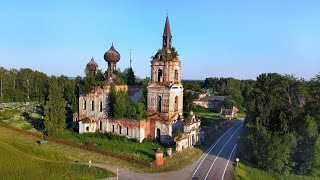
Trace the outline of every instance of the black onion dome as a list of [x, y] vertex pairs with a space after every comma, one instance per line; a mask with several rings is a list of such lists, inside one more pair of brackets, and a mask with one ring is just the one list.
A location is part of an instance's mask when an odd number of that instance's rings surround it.
[[111, 47], [104, 55], [104, 57], [105, 61], [110, 62], [118, 62], [120, 59], [120, 55], [115, 49], [113, 45], [113, 43]]
[[90, 71], [96, 71], [98, 67], [98, 64], [94, 61], [93, 57], [87, 65], [87, 69]]

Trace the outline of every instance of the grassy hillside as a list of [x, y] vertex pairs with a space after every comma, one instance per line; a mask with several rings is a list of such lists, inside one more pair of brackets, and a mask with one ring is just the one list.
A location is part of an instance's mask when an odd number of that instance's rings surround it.
[[308, 177], [305, 176], [291, 175], [286, 176], [282, 175], [278, 175], [273, 173], [269, 173], [265, 171], [261, 170], [257, 168], [254, 168], [246, 164], [240, 163], [237, 169], [235, 165], [234, 178], [236, 180], [254, 180], [252, 179], [259, 180], [316, 180], [316, 178]]
[[63, 154], [53, 149], [49, 148], [44, 145], [40, 146], [35, 143], [33, 144], [26, 143], [22, 141], [18, 141], [14, 138], [4, 136], [0, 136], [0, 179], [69, 179], [99, 179], [114, 176], [114, 173], [101, 169], [94, 167], [90, 167], [86, 165], [76, 163]]
[[135, 139], [129, 139], [123, 136], [115, 135], [111, 133], [88, 133], [80, 134], [70, 131], [65, 131], [64, 135], [59, 138], [61, 139], [68, 140], [68, 141], [92, 147], [97, 148], [110, 152], [135, 158], [136, 159], [145, 161], [150, 162], [154, 161], [154, 152], [159, 148], [165, 149], [165, 145], [161, 144], [155, 143], [151, 140], [146, 139], [141, 143]]

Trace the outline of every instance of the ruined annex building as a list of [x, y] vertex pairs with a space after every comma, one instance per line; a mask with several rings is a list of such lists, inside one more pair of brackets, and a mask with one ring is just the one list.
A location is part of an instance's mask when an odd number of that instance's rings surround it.
[[[98, 131], [105, 132], [110, 132], [130, 138], [136, 138], [141, 142], [146, 138], [154, 139], [163, 143], [171, 144], [177, 142], [177, 150], [192, 146], [200, 142], [200, 120], [196, 118], [192, 112], [187, 118], [183, 118], [183, 86], [181, 82], [181, 64], [176, 51], [172, 46], [172, 38], [168, 16], [167, 15], [164, 29], [162, 43], [162, 48], [152, 57], [151, 64], [151, 79], [147, 88], [147, 106], [148, 118], [144, 120], [128, 119], [115, 119], [108, 116], [108, 95], [110, 91], [111, 85], [115, 85], [115, 90], [128, 92], [130, 98], [138, 100], [132, 96], [139, 96], [139, 91], [136, 90], [137, 93], [130, 93], [130, 86], [118, 84], [118, 79], [115, 73], [117, 63], [120, 59], [120, 55], [113, 46], [104, 54], [104, 58], [108, 65], [108, 70], [104, 73], [105, 81], [103, 85], [96, 87], [90, 93], [86, 94], [80, 88], [79, 95], [79, 112], [74, 114], [74, 121], [79, 121], [79, 133], [92, 132]], [[98, 66], [93, 59], [87, 64], [87, 68], [90, 72], [95, 73]]]

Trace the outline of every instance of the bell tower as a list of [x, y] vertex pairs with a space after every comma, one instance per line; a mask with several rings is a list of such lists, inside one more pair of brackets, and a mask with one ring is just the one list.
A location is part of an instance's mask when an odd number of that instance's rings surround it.
[[149, 116], [158, 115], [168, 120], [175, 120], [182, 114], [183, 110], [183, 87], [181, 81], [181, 63], [178, 57], [178, 54], [174, 48], [172, 48], [172, 39], [169, 21], [169, 19], [167, 15], [164, 29], [163, 36], [162, 49], [159, 49], [157, 53], [154, 56], [151, 61], [151, 81], [148, 87], [148, 93], [147, 108]]

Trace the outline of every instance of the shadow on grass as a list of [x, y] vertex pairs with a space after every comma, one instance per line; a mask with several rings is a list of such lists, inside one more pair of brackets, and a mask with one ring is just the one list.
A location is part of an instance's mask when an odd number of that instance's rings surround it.
[[[155, 157], [155, 155], [153, 154], [151, 154], [145, 151], [141, 150], [137, 150], [136, 152], [140, 154], [144, 154], [142, 155], [149, 157], [150, 159], [154, 159]], [[155, 152], [157, 150], [155, 149], [151, 149]]]
[[45, 127], [42, 119], [40, 118], [38, 118], [32, 117], [29, 113], [25, 112], [24, 112], [20, 115], [22, 115], [22, 118], [23, 116], [25, 120], [34, 128], [39, 131], [43, 131]]

